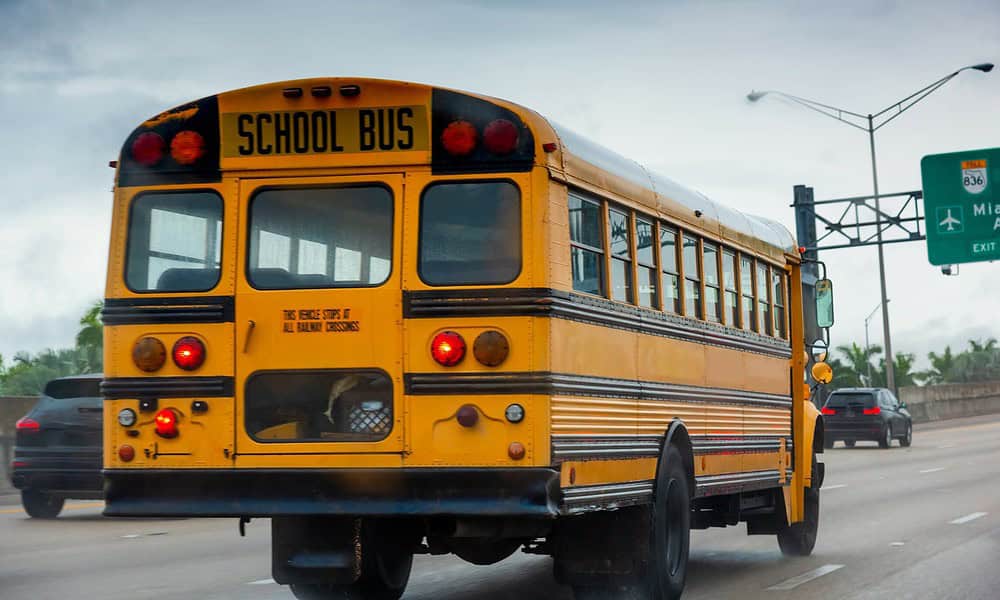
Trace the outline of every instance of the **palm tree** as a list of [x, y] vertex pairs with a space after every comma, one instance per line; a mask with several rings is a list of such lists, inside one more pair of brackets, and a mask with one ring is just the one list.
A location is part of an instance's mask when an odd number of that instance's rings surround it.
[[837, 346], [836, 350], [840, 352], [847, 361], [851, 371], [855, 375], [854, 380], [849, 387], [855, 387], [865, 385], [872, 385], [870, 374], [874, 371], [871, 362], [872, 357], [882, 352], [880, 345], [874, 345], [864, 348], [852, 342], [850, 346], [846, 345]]
[[946, 346], [944, 352], [939, 355], [932, 351], [928, 353], [928, 358], [931, 364], [931, 368], [915, 375], [916, 378], [922, 380], [928, 384], [939, 384], [954, 381], [955, 376], [956, 362], [955, 357], [952, 353], [950, 346]]
[[100, 314], [103, 307], [103, 302], [99, 300], [94, 302], [78, 323], [82, 326], [76, 336], [76, 347], [83, 356], [85, 364], [81, 366], [83, 371], [98, 371], [102, 370], [103, 336], [103, 324], [100, 318]]

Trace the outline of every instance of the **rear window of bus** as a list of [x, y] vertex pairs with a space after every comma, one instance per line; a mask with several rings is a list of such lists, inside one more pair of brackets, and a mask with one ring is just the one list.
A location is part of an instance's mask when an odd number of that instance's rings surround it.
[[502, 284], [511, 283], [521, 272], [521, 227], [520, 192], [513, 183], [506, 181], [488, 182], [437, 183], [426, 188], [422, 195], [419, 250], [419, 273], [422, 281], [435, 286]]
[[256, 289], [294, 289], [379, 286], [389, 278], [392, 265], [393, 198], [390, 190], [380, 185], [365, 186], [269, 189], [260, 191], [252, 198], [250, 206], [250, 228], [247, 278]]
[[206, 191], [141, 193], [132, 202], [128, 235], [125, 282], [133, 292], [201, 292], [213, 289], [218, 282], [220, 273], [223, 202], [217, 193]]

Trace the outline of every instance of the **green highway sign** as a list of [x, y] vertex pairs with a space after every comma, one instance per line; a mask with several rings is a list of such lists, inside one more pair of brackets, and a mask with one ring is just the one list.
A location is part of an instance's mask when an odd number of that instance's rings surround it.
[[922, 181], [928, 257], [931, 264], [940, 265], [1000, 260], [1000, 148], [986, 149], [925, 156], [921, 162]]

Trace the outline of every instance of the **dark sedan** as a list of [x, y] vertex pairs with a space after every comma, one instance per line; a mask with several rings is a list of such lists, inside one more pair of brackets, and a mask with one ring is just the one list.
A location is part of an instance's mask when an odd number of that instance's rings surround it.
[[912, 441], [912, 419], [905, 403], [899, 401], [890, 390], [882, 388], [841, 388], [830, 395], [822, 409], [825, 432], [825, 446], [831, 449], [837, 440], [843, 441], [847, 447], [853, 447], [858, 440], [869, 441], [877, 441], [882, 448], [889, 448], [893, 439], [898, 439], [903, 447], [911, 446]]
[[29, 515], [36, 518], [54, 518], [59, 514], [66, 498], [98, 499], [103, 497], [102, 464], [102, 400], [100, 390], [101, 375], [82, 375], [51, 380], [46, 386], [38, 402], [16, 425], [16, 436], [11, 478], [15, 487], [21, 490], [22, 504]]

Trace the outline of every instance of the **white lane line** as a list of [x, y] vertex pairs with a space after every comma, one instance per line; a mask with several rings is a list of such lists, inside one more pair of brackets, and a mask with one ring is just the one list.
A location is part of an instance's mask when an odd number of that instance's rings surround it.
[[962, 524], [978, 519], [987, 515], [989, 513], [983, 512], [975, 512], [956, 519], [950, 521], [950, 524]]
[[276, 583], [273, 578], [267, 578], [269, 579], [264, 579], [248, 582], [247, 585], [267, 585]]
[[768, 591], [781, 591], [792, 590], [805, 583], [840, 569], [845, 565], [835, 564], [828, 564], [791, 578], [767, 588]]
[[946, 445], [942, 445], [938, 446], [938, 449], [946, 449], [955, 448], [955, 444], [944, 444]]
[[837, 484], [833, 485], [825, 485], [820, 489], [825, 490], [830, 490], [844, 488], [848, 486], [848, 484]]
[[943, 467], [935, 467], [937, 468], [933, 468], [921, 470], [920, 469], [919, 473], [924, 474], [937, 472], [942, 471], [946, 468]]

